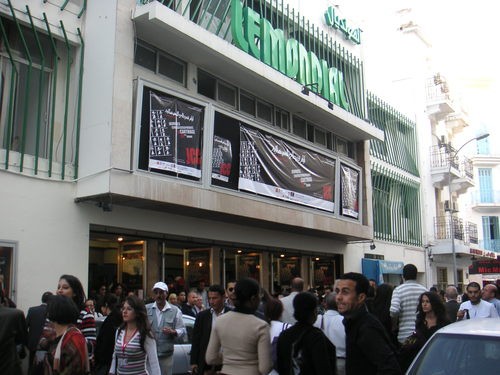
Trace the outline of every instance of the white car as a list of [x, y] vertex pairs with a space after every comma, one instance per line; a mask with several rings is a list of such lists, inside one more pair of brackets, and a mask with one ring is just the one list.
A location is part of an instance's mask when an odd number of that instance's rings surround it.
[[185, 325], [186, 331], [187, 334], [182, 337], [176, 341], [174, 346], [173, 363], [173, 375], [179, 375], [190, 374], [190, 357], [193, 327], [194, 327], [195, 318], [188, 315], [183, 315], [183, 321]]
[[472, 319], [456, 322], [442, 328], [434, 334], [420, 351], [410, 366], [406, 375], [500, 375], [500, 318], [484, 318], [482, 319]]

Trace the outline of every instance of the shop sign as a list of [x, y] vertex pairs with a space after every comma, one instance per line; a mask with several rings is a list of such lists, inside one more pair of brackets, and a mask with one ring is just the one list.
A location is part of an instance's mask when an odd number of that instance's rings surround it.
[[325, 12], [325, 21], [327, 25], [342, 32], [347, 40], [349, 40], [358, 45], [361, 43], [361, 35], [362, 29], [358, 28], [351, 27], [345, 18], [341, 18], [333, 6], [330, 6]]
[[315, 85], [310, 89], [336, 105], [348, 110], [349, 106], [345, 93], [345, 85], [343, 73], [334, 67], [330, 67], [325, 59], [320, 60], [313, 51], [307, 51], [306, 47], [295, 39], [285, 39], [284, 31], [280, 29], [274, 29], [269, 21], [263, 18], [251, 8], [242, 6], [240, 0], [232, 0], [231, 9], [231, 29], [233, 40], [238, 48], [300, 83], [304, 85]]
[[490, 258], [492, 259], [496, 259], [497, 257], [495, 252], [482, 250], [480, 249], [476, 249], [470, 248], [470, 254], [477, 255], [484, 257]]
[[500, 260], [494, 259], [495, 260], [477, 261], [473, 262], [473, 263], [469, 268], [469, 273], [472, 274], [496, 274], [500, 273]]

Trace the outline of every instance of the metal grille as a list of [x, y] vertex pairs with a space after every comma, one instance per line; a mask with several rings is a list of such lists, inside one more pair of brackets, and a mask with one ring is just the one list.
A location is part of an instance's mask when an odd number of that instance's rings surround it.
[[[343, 75], [346, 87], [346, 94], [349, 105], [347, 111], [362, 119], [366, 119], [366, 100], [364, 87], [363, 64], [361, 60], [355, 56], [333, 38], [303, 16], [281, 0], [246, 0], [241, 2], [244, 7], [250, 8], [272, 24], [272, 28], [284, 30], [285, 41], [292, 38], [304, 45], [307, 50], [312, 52], [321, 60], [325, 60], [329, 66], [337, 68]], [[163, 0], [160, 3], [180, 14], [195, 23], [223, 39], [232, 42], [231, 29], [231, 0], [189, 0], [185, 1]], [[154, 0], [138, 0], [144, 5]], [[314, 83], [309, 86], [313, 87]]]
[[[80, 48], [71, 47], [63, 21], [49, 21], [46, 14], [36, 16], [44, 22], [44, 30], [38, 29], [34, 23], [30, 9], [27, 5], [24, 12], [31, 24], [22, 26], [17, 16], [22, 11], [14, 9], [9, 0], [10, 19], [0, 17], [1, 38], [0, 43], [0, 65], [2, 76], [2, 94], [0, 98], [0, 112], [5, 114], [0, 118], [0, 145], [4, 151], [2, 163], [4, 168], [22, 173], [31, 170], [34, 175], [43, 175], [49, 177], [76, 178], [78, 173], [78, 148], [80, 120], [83, 49], [83, 40], [79, 29], [76, 30], [81, 42]], [[54, 24], [58, 24], [63, 39], [54, 38]], [[75, 66], [74, 62], [78, 49], [80, 52], [79, 71]], [[82, 15], [86, 6], [85, 0], [78, 17]], [[62, 12], [69, 1], [65, 1], [61, 6]]]
[[370, 154], [401, 169], [414, 175], [419, 177], [415, 123], [404, 116], [386, 103], [372, 94], [368, 92], [368, 108], [369, 120], [378, 128], [384, 131], [385, 138], [384, 141], [374, 140], [370, 140]]

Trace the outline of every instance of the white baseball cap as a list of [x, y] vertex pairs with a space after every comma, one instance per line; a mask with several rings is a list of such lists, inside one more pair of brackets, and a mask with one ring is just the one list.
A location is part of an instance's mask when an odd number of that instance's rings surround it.
[[160, 281], [160, 282], [155, 283], [152, 289], [153, 290], [158, 289], [162, 290], [166, 292], [168, 292], [168, 287], [165, 283]]

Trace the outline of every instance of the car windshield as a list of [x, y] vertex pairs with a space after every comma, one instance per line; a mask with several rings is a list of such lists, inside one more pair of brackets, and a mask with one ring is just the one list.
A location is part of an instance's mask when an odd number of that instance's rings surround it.
[[500, 354], [500, 337], [448, 334], [437, 334], [433, 338], [420, 354], [415, 362], [406, 375], [457, 375], [464, 374], [468, 375], [475, 374], [480, 375], [499, 374]]

